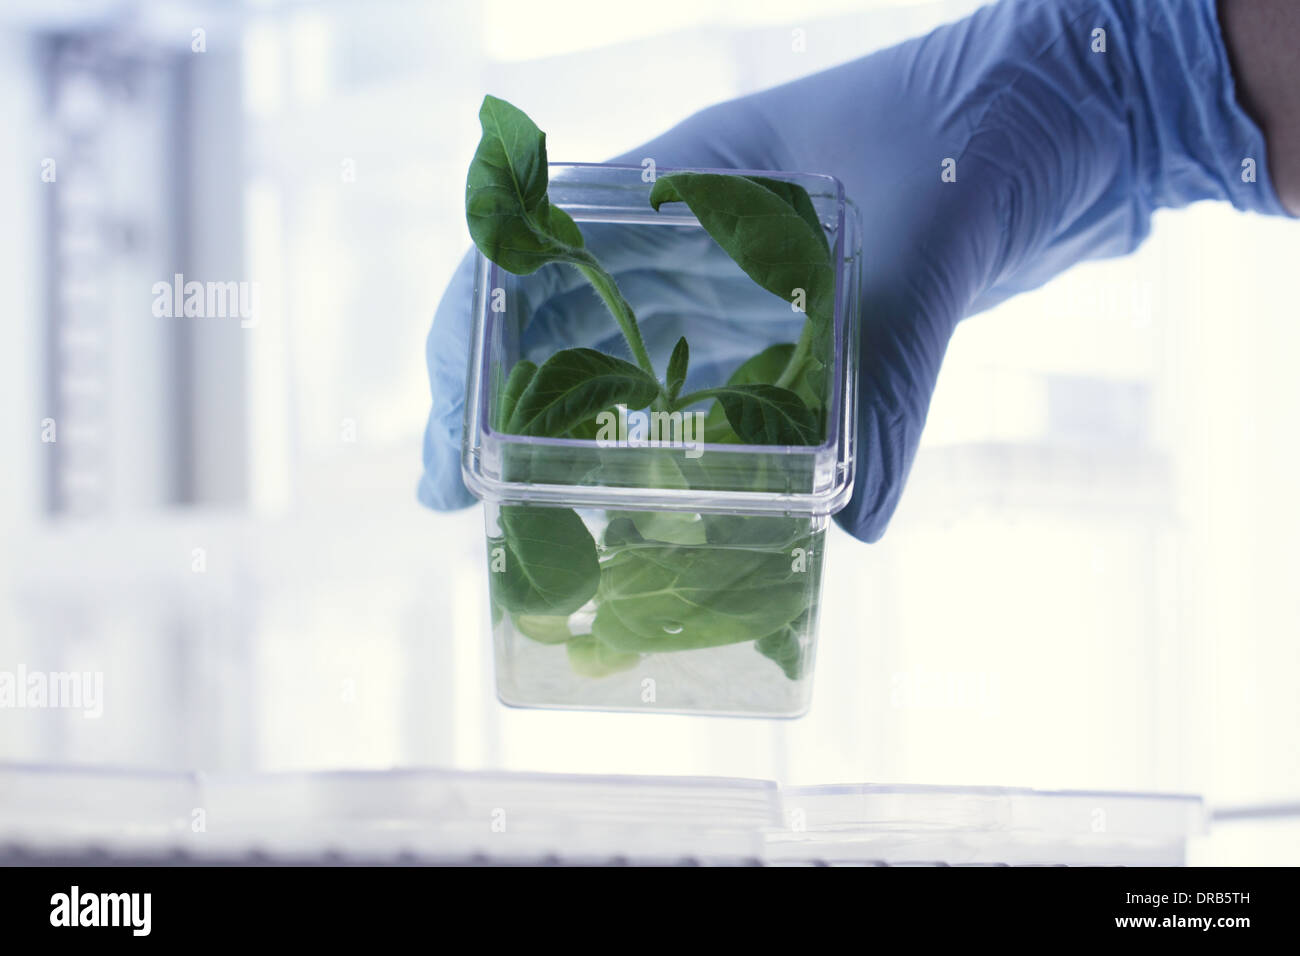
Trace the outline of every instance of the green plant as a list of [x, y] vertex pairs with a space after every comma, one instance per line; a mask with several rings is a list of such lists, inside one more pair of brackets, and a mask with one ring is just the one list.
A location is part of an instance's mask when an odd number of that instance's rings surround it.
[[[634, 362], [584, 347], [558, 350], [539, 365], [522, 359], [510, 371], [496, 400], [493, 425], [510, 434], [560, 438], [591, 438], [595, 416], [618, 406], [674, 412], [710, 400], [704, 440], [759, 445], [813, 445], [825, 432], [826, 359], [830, 352], [834, 291], [833, 255], [811, 199], [803, 187], [774, 178], [680, 171], [658, 178], [647, 197], [655, 211], [665, 203], [685, 203], [709, 235], [756, 284], [805, 312], [799, 341], [769, 347], [744, 363], [721, 385], [682, 394], [691, 355], [686, 338], [679, 338], [661, 379], [651, 363], [632, 307], [586, 243], [574, 219], [549, 201], [545, 135], [520, 109], [489, 95], [479, 111], [483, 134], [467, 177], [466, 212], [471, 237], [485, 256], [509, 272], [525, 276], [548, 264], [570, 264], [588, 281], [618, 323]], [[654, 512], [615, 514], [605, 529], [601, 548], [571, 508], [503, 505], [500, 512], [501, 536], [489, 542], [505, 559], [492, 587], [495, 608], [510, 613], [519, 633], [547, 643], [567, 643], [574, 670], [590, 677], [626, 668], [642, 653], [713, 646], [751, 640], [793, 680], [801, 676], [803, 653], [796, 633], [809, 623], [807, 568], [792, 567], [791, 552], [819, 556], [821, 532], [808, 533], [808, 521]], [[598, 606], [590, 635], [572, 635], [566, 617], [595, 598]], [[678, 466], [655, 459], [651, 487], [688, 487]]]

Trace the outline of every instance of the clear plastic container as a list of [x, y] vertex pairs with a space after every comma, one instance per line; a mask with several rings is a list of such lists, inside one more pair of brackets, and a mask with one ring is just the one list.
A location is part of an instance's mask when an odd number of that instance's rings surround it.
[[729, 778], [617, 776], [436, 770], [262, 773], [165, 773], [68, 766], [0, 766], [0, 864], [166, 864], [460, 863], [872, 865], [1184, 865], [1190, 839], [1206, 834], [1208, 819], [1200, 797], [1176, 794], [1034, 790], [1022, 788], [851, 784], [781, 788], [773, 781]]
[[[824, 441], [814, 446], [758, 446], [709, 442], [707, 402], [686, 410], [687, 429], [665, 420], [660, 442], [639, 434], [633, 421], [591, 440], [524, 437], [498, 431], [502, 396], [510, 371], [522, 357], [540, 363], [561, 347], [588, 347], [626, 356], [617, 325], [569, 266], [548, 266], [529, 276], [515, 276], [478, 257], [463, 462], [466, 484], [485, 503], [497, 688], [503, 703], [524, 706], [795, 717], [809, 707], [826, 524], [853, 491], [860, 229], [854, 208], [833, 176], [730, 170], [796, 182], [807, 190], [826, 232], [836, 270], [833, 353], [826, 356]], [[710, 361], [694, 364], [683, 392], [722, 385], [740, 364], [769, 345], [797, 340], [804, 316], [758, 287], [720, 250], [682, 203], [651, 209], [641, 167], [551, 164], [550, 199], [577, 220], [590, 250], [610, 269], [640, 319], [655, 368], [663, 370], [673, 343], [682, 334]], [[595, 592], [577, 608], [551, 596]]]
[[1102, 791], [1045, 791], [1012, 787], [970, 787], [876, 784], [789, 787], [783, 790], [785, 825], [770, 835], [767, 859], [772, 864], [927, 865], [987, 865], [1180, 866], [1185, 864], [1188, 838], [1206, 833], [1207, 819], [1202, 799], [1196, 795]]
[[780, 794], [775, 782], [729, 778], [616, 776], [435, 770], [349, 771], [268, 773], [163, 773], [72, 767], [0, 766], [0, 864], [291, 864], [347, 863], [642, 864], [754, 865], [763, 862], [768, 833], [781, 825]]

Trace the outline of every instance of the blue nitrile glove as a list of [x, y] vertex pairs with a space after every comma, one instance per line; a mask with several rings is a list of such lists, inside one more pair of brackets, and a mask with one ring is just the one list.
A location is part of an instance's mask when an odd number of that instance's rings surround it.
[[[1240, 209], [1285, 216], [1269, 177], [1263, 134], [1239, 106], [1213, 0], [1004, 0], [930, 34], [807, 78], [704, 110], [615, 162], [638, 164], [647, 156], [662, 167], [718, 167], [831, 173], [840, 178], [862, 213], [865, 265], [856, 492], [837, 520], [864, 541], [879, 539], [893, 513], [917, 447], [943, 354], [957, 320], [1043, 282], [1079, 260], [1129, 253], [1148, 235], [1152, 211], [1205, 199], [1227, 200]], [[462, 483], [459, 464], [471, 279], [467, 262], [459, 269], [439, 308], [427, 347], [434, 402], [425, 439], [421, 501], [435, 508], [459, 508], [472, 500]], [[581, 321], [570, 308], [540, 309], [525, 335], [525, 348], [543, 356], [561, 346], [579, 344]], [[639, 313], [651, 353], [660, 369], [680, 326]], [[631, 261], [600, 247], [631, 303], [656, 300], [636, 288], [653, 276], [620, 273]], [[692, 363], [725, 362], [727, 356], [704, 354], [713, 335], [691, 326]], [[715, 293], [702, 260], [698, 287], [673, 290], [679, 302]], [[789, 340], [788, 329], [753, 329], [748, 355], [772, 341]], [[556, 296], [578, 287], [556, 274]]]

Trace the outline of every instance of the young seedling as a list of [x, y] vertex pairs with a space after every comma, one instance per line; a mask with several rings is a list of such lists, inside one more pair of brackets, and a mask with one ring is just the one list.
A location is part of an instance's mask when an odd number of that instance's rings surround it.
[[[466, 212], [471, 237], [483, 255], [507, 271], [525, 276], [549, 264], [569, 264], [585, 278], [616, 320], [633, 362], [589, 348], [560, 349], [540, 364], [522, 359], [511, 369], [494, 410], [493, 427], [512, 434], [557, 438], [585, 437], [596, 414], [617, 407], [674, 411], [713, 399], [706, 423], [706, 440], [761, 445], [812, 445], [824, 437], [826, 360], [830, 352], [835, 273], [829, 244], [810, 197], [800, 186], [774, 178], [681, 171], [658, 178], [647, 199], [656, 211], [665, 203], [685, 203], [709, 235], [757, 285], [802, 309], [806, 318], [798, 342], [769, 347], [740, 366], [727, 382], [682, 395], [691, 354], [686, 337], [678, 339], [661, 379], [652, 365], [634, 311], [611, 274], [588, 248], [575, 220], [550, 201], [545, 135], [519, 108], [488, 95], [480, 108], [482, 136], [467, 177]], [[613, 518], [604, 534], [605, 560], [582, 520], [571, 509], [508, 505], [501, 508], [501, 538], [506, 568], [494, 580], [493, 603], [510, 614], [522, 633], [547, 643], [568, 643], [575, 670], [593, 677], [632, 665], [641, 653], [706, 647], [751, 640], [793, 679], [799, 679], [802, 658], [796, 632], [811, 615], [809, 578], [790, 568], [789, 547], [812, 549], [806, 521], [758, 518], [768, 542], [775, 527], [780, 547], [748, 542], [736, 518], [635, 512]], [[598, 602], [591, 635], [568, 636], [567, 616], [593, 599]], [[664, 488], [688, 486], [676, 466], [655, 478]]]
[[821, 408], [811, 408], [791, 386], [800, 376], [820, 382], [824, 377], [808, 375], [821, 366], [833, 313], [834, 275], [828, 243], [805, 189], [775, 179], [683, 171], [658, 178], [648, 199], [656, 210], [665, 202], [684, 202], [719, 245], [759, 286], [791, 302], [805, 302], [806, 325], [782, 373], [772, 383], [734, 383], [679, 396], [684, 380], [689, 347], [681, 340], [661, 384], [649, 357], [634, 312], [612, 276], [586, 247], [581, 231], [569, 215], [549, 201], [545, 134], [520, 110], [501, 99], [487, 95], [479, 112], [483, 133], [467, 177], [466, 207], [470, 236], [485, 256], [509, 272], [525, 276], [550, 263], [568, 263], [587, 279], [616, 320], [636, 364], [587, 349], [564, 349], [547, 360], [526, 383], [517, 380], [516, 414], [505, 430], [524, 435], [566, 437], [575, 425], [618, 403], [635, 410], [652, 404], [673, 410], [714, 398], [741, 442], [759, 445], [808, 445], [820, 441]]

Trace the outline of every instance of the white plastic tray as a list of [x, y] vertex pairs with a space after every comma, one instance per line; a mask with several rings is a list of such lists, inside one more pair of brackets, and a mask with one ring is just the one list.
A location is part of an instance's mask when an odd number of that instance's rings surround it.
[[783, 794], [785, 825], [770, 835], [767, 851], [768, 862], [813, 862], [874, 864], [1019, 865], [1184, 865], [1187, 839], [1206, 830], [1203, 801], [1197, 796], [1087, 791], [1041, 791], [1019, 788], [874, 785], [844, 785], [789, 788]]
[[72, 862], [535, 863], [722, 864], [1080, 864], [1181, 865], [1187, 839], [1206, 827], [1199, 797], [1144, 794], [1033, 791], [1024, 789], [865, 785], [781, 788], [771, 781], [719, 778], [590, 776], [430, 770], [217, 775], [0, 765], [0, 863]]

